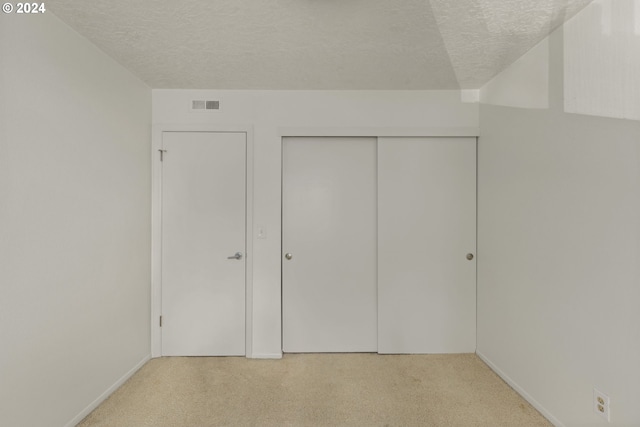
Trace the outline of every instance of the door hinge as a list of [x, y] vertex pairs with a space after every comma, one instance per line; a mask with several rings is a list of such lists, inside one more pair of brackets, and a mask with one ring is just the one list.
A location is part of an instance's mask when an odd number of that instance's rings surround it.
[[162, 321], [163, 319], [161, 315], [159, 318], [159, 326], [162, 327], [162, 323], [163, 323]]
[[160, 153], [160, 161], [163, 161], [164, 153], [168, 152], [167, 151], [167, 150], [160, 149], [158, 150]]

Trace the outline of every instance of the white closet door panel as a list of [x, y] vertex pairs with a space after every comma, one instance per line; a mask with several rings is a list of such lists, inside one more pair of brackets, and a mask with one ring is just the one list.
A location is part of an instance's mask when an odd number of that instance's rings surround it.
[[378, 352], [383, 353], [445, 353], [474, 352], [476, 343], [476, 260], [467, 260], [467, 254], [476, 254], [476, 138], [380, 138], [378, 142], [378, 257]]
[[[163, 137], [164, 160], [162, 166], [162, 356], [245, 355], [245, 305], [246, 137], [243, 133], [187, 132], [164, 132]], [[242, 259], [227, 259], [238, 252], [242, 255]]]
[[[326, 138], [284, 138], [283, 144], [283, 351], [289, 352], [377, 352], [376, 249], [376, 138]], [[288, 261], [284, 256], [291, 252], [292, 258]]]

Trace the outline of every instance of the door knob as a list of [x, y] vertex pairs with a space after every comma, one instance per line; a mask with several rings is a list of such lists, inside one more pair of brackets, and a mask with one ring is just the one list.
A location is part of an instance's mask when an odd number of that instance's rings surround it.
[[286, 252], [285, 257], [287, 260], [291, 260], [292, 259], [292, 255], [291, 253], [287, 253]]
[[467, 260], [473, 260], [474, 256], [472, 253], [468, 253], [466, 256]]
[[229, 257], [226, 259], [232, 259], [241, 260], [243, 256], [241, 252], [236, 252], [235, 255]]

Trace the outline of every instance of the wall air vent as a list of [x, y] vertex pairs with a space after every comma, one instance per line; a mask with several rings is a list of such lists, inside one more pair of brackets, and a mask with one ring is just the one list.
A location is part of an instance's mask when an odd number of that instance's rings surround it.
[[220, 101], [216, 100], [191, 100], [191, 111], [203, 112], [207, 112], [220, 111]]

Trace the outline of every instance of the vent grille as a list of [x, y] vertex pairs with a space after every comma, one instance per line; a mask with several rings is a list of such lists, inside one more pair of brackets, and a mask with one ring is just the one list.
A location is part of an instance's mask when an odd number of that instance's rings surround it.
[[192, 100], [191, 105], [191, 111], [220, 111], [220, 101], [216, 100]]

